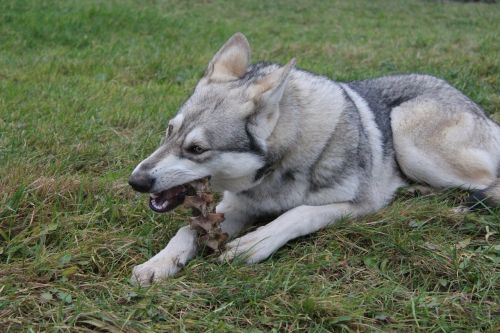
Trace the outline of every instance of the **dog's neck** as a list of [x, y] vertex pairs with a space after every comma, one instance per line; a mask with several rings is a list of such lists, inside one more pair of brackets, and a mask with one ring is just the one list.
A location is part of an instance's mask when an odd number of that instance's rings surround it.
[[289, 149], [297, 142], [300, 134], [298, 115], [302, 107], [299, 102], [298, 93], [299, 93], [291, 79], [287, 84], [283, 97], [279, 105], [279, 117], [275, 128], [266, 142], [266, 147], [265, 162], [272, 168], [277, 168], [280, 162], [286, 154]]
[[[257, 173], [254, 186], [258, 186], [262, 179], [276, 170], [286, 171], [295, 169], [306, 170], [309, 166], [303, 165], [314, 163], [315, 158], [320, 152], [318, 147], [327, 140], [336, 129], [336, 125], [343, 108], [344, 98], [341, 87], [335, 82], [300, 70], [293, 70], [290, 74], [282, 99], [279, 105], [279, 117], [277, 123], [270, 136], [266, 141], [266, 147], [264, 157], [265, 165]], [[317, 90], [319, 84], [323, 84], [323, 89]], [[309, 159], [304, 160], [302, 156], [309, 156]], [[320, 112], [326, 108], [328, 108], [328, 112]]]

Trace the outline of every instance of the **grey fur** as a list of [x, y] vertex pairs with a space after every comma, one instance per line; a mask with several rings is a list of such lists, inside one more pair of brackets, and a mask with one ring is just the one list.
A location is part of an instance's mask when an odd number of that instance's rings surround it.
[[[156, 178], [149, 192], [159, 192], [209, 175], [214, 188], [224, 191], [224, 198], [216, 209], [227, 217], [221, 227], [233, 238], [261, 216], [278, 216], [274, 221], [229, 243], [222, 258], [231, 259], [241, 254], [249, 264], [263, 260], [291, 239], [308, 234], [333, 223], [343, 216], [360, 216], [376, 211], [389, 203], [398, 188], [405, 185], [408, 179], [437, 188], [457, 187], [481, 191], [494, 202], [500, 202], [500, 127], [485, 115], [479, 106], [443, 80], [427, 75], [414, 74], [390, 76], [341, 84], [324, 77], [294, 68], [294, 59], [284, 66], [270, 63], [249, 64], [250, 48], [245, 36], [238, 33], [233, 36], [215, 55], [193, 93], [170, 124], [169, 136], [161, 147], [135, 169], [131, 177], [131, 183]], [[149, 261], [134, 268], [134, 276], [139, 283], [172, 275], [179, 269], [170, 262], [185, 264], [196, 252], [195, 233], [183, 227], [165, 249]], [[190, 151], [192, 144], [205, 148], [198, 155]]]

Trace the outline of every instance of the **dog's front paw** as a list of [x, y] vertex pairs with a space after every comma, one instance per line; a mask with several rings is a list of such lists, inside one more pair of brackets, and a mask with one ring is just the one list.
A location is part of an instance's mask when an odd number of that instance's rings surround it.
[[169, 258], [165, 258], [164, 260], [151, 260], [139, 265], [135, 266], [133, 269], [131, 280], [132, 283], [141, 286], [149, 286], [151, 283], [159, 281], [172, 276], [176, 274], [181, 269], [183, 265], [178, 262], [178, 260], [173, 260]]
[[222, 253], [219, 258], [220, 261], [232, 260], [236, 258], [240, 258], [248, 264], [257, 263], [266, 259], [278, 249], [279, 249], [282, 245], [278, 236], [273, 234], [264, 226], [255, 231], [234, 240], [227, 244], [225, 252]]

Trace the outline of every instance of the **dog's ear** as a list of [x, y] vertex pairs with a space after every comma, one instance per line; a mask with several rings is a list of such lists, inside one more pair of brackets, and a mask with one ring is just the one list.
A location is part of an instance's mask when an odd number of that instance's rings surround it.
[[284, 66], [278, 69], [277, 69], [258, 80], [250, 86], [250, 95], [257, 104], [272, 104], [277, 105], [281, 100], [288, 77], [296, 62], [295, 58], [293, 58]]
[[279, 105], [281, 100], [291, 71], [295, 65], [296, 59], [292, 59], [284, 66], [277, 69], [258, 80], [249, 87], [249, 95], [254, 101], [257, 108], [255, 113], [250, 117], [250, 129], [255, 137], [264, 141], [270, 136], [275, 127], [280, 114]]
[[250, 47], [247, 39], [242, 33], [238, 32], [233, 35], [221, 48], [214, 56], [210, 62], [205, 73], [205, 78], [215, 81], [221, 82], [233, 80], [240, 78], [245, 74], [250, 61]]

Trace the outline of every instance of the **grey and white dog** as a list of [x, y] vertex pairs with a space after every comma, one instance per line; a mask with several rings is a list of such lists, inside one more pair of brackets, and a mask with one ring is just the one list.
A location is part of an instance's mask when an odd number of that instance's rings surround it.
[[[182, 203], [185, 193], [184, 184], [209, 176], [214, 189], [225, 193], [216, 210], [226, 215], [221, 229], [234, 239], [261, 216], [276, 216], [271, 222], [228, 243], [221, 259], [230, 260], [238, 256], [248, 263], [261, 262], [293, 238], [309, 234], [334, 223], [344, 216], [356, 217], [376, 211], [390, 202], [398, 188], [407, 184], [408, 180], [438, 188], [461, 188], [475, 191], [493, 202], [500, 202], [500, 127], [486, 116], [479, 106], [441, 79], [417, 74], [384, 77], [347, 83], [336, 83], [327, 78], [294, 68], [294, 59], [284, 66], [261, 63], [250, 65], [250, 46], [244, 35], [239, 32], [229, 39], [215, 55], [191, 96], [168, 125], [165, 143], [135, 168], [129, 181], [134, 190], [150, 193], [150, 207], [157, 212], [165, 212]], [[164, 249], [148, 261], [134, 268], [132, 279], [143, 286], [178, 272], [197, 252], [196, 232], [186, 226], [181, 228]]]

